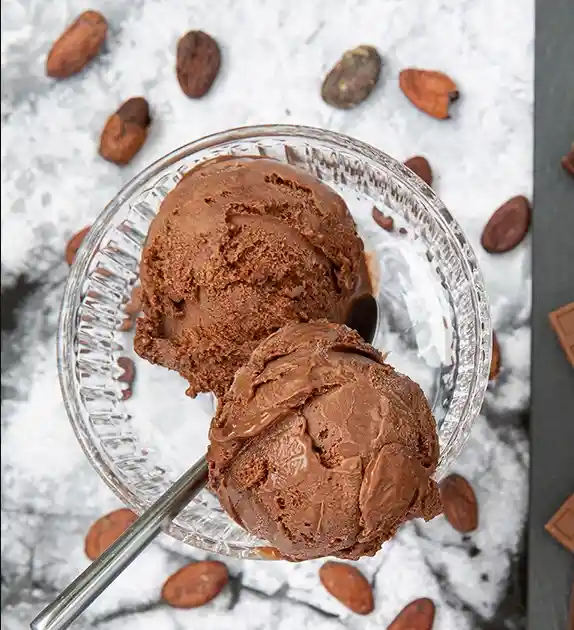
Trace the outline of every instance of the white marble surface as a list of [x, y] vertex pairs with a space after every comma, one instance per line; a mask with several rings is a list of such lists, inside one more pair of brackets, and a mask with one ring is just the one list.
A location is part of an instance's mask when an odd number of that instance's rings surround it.
[[[531, 194], [534, 7], [532, 0], [352, 0], [301, 2], [254, 0], [216, 2], [141, 0], [131, 3], [94, 0], [90, 7], [102, 10], [111, 23], [107, 51], [82, 74], [59, 84], [44, 77], [44, 58], [51, 42], [77, 13], [88, 7], [78, 0], [50, 3], [33, 0], [10, 0], [2, 6], [2, 297], [22, 285], [33, 287], [18, 313], [14, 329], [3, 334], [2, 469], [2, 626], [8, 630], [25, 629], [32, 616], [87, 564], [82, 548], [85, 531], [94, 519], [119, 504], [84, 459], [69, 427], [57, 383], [55, 360], [56, 315], [67, 271], [62, 252], [68, 236], [93, 220], [119, 187], [150, 162], [179, 145], [206, 134], [234, 126], [274, 122], [312, 125], [343, 132], [368, 142], [403, 160], [413, 154], [427, 155], [435, 170], [437, 191], [475, 245], [484, 272], [503, 355], [503, 372], [488, 394], [483, 413], [456, 468], [472, 481], [480, 502], [480, 528], [465, 542], [441, 517], [429, 524], [410, 524], [374, 558], [359, 562], [376, 588], [376, 612], [364, 618], [350, 614], [322, 590], [317, 577], [317, 562], [303, 564], [228, 562], [235, 579], [223, 595], [202, 609], [178, 612], [160, 605], [161, 580], [198, 553], [164, 537], [151, 547], [74, 627], [107, 629], [255, 628], [382, 628], [414, 597], [432, 596], [438, 606], [435, 630], [486, 628], [506, 590], [508, 574], [521, 537], [526, 512], [528, 449], [521, 418], [529, 399], [530, 254], [528, 241], [510, 254], [493, 258], [479, 248], [480, 230], [492, 211], [512, 194]], [[320, 100], [320, 80], [344, 49], [361, 43], [376, 45], [385, 60], [381, 81], [371, 98], [355, 111], [334, 111]], [[147, 144], [124, 170], [100, 160], [95, 149], [105, 117], [125, 98], [142, 94], [150, 101], [155, 119]], [[222, 71], [210, 94], [201, 101], [190, 101], [180, 91], [173, 72], [176, 38], [193, 27], [212, 33], [223, 49]], [[397, 74], [405, 65], [444, 70], [458, 82], [462, 94], [451, 121], [436, 121], [415, 110], [398, 89]], [[499, 613], [496, 628], [509, 622]]]

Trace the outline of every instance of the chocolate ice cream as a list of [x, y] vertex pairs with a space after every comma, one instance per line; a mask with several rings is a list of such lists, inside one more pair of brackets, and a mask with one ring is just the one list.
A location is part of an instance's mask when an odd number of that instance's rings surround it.
[[272, 543], [287, 559], [304, 560], [328, 555], [352, 559], [375, 554], [403, 522], [415, 517], [432, 518], [442, 511], [437, 486], [431, 478], [438, 462], [438, 444], [434, 418], [420, 386], [385, 363], [383, 356], [345, 326], [323, 322], [288, 325], [266, 339], [255, 350], [248, 363], [239, 370], [212, 423], [208, 456], [210, 485], [228, 514], [249, 532]]
[[270, 159], [229, 157], [206, 162], [192, 170], [165, 199], [150, 229], [141, 262], [143, 317], [138, 321], [134, 345], [138, 354], [150, 361], [177, 371], [189, 381], [188, 395], [211, 391], [220, 396], [227, 390], [237, 369], [246, 362], [258, 342], [288, 322], [304, 322], [323, 318], [335, 322], [343, 322], [353, 297], [369, 289], [363, 257], [363, 247], [345, 203], [333, 190], [312, 176], [291, 166]]

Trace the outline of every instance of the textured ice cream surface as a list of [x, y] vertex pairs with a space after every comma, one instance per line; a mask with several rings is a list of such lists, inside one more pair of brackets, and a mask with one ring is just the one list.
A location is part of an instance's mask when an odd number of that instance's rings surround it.
[[188, 394], [211, 391], [221, 396], [230, 385], [237, 369], [244, 364], [260, 341], [287, 323], [324, 319], [342, 323], [352, 299], [368, 282], [365, 278], [362, 242], [356, 232], [354, 222], [342, 198], [318, 179], [294, 167], [269, 159], [228, 157], [205, 162], [189, 172], [164, 201], [150, 228], [143, 254], [140, 269], [144, 315], [137, 323], [135, 349], [144, 359], [178, 371], [189, 383]]
[[432, 477], [438, 461], [438, 442], [434, 418], [420, 386], [385, 363], [383, 356], [346, 326], [324, 322], [288, 325], [262, 342], [236, 376], [230, 389], [221, 400], [210, 430], [209, 463], [209, 483], [229, 515], [252, 534], [268, 541], [288, 559], [303, 560], [330, 555], [352, 559], [375, 554], [403, 522], [418, 516], [429, 520], [441, 512], [437, 486]]

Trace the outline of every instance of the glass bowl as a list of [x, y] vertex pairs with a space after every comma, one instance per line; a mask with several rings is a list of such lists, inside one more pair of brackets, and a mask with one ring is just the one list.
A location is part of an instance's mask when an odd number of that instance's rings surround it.
[[[443, 476], [463, 446], [481, 406], [488, 379], [491, 347], [491, 331], [487, 298], [475, 255], [461, 229], [432, 190], [408, 168], [375, 148], [348, 137], [317, 129], [294, 126], [258, 126], [227, 131], [190, 143], [156, 162], [125, 186], [99, 216], [80, 249], [67, 281], [61, 313], [58, 347], [59, 374], [65, 403], [74, 431], [92, 465], [122, 501], [141, 514], [206, 450], [208, 427], [216, 405], [212, 395], [201, 395], [193, 400], [185, 396], [186, 383], [177, 373], [146, 363], [133, 353], [133, 331], [123, 332], [124, 308], [138, 279], [139, 262], [147, 231], [164, 198], [191, 167], [204, 160], [223, 155], [261, 155], [289, 163], [316, 175], [345, 198], [365, 244], [379, 310], [373, 345], [389, 354], [387, 361], [422, 385], [437, 421], [440, 444], [440, 459], [436, 478]], [[170, 535], [203, 550], [239, 557], [260, 557], [259, 548], [266, 542], [255, 539], [229, 519], [209, 491], [204, 489], [166, 530]], [[125, 396], [124, 372], [116, 360], [123, 355], [133, 359], [137, 373], [131, 397]], [[395, 228], [389, 233], [375, 224], [371, 216], [373, 205], [394, 218]]]

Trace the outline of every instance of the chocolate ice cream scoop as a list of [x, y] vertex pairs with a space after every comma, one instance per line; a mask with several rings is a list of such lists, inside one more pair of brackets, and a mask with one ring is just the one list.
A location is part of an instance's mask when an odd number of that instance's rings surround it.
[[345, 326], [323, 322], [288, 325], [261, 342], [247, 363], [239, 370], [229, 391], [222, 399], [211, 427], [208, 455], [210, 485], [228, 514], [250, 533], [271, 543], [286, 559], [303, 560], [329, 555], [352, 559], [376, 553], [402, 523], [414, 517], [432, 518], [442, 511], [437, 486], [431, 478], [438, 461], [438, 442], [434, 419], [421, 387], [386, 363], [382, 355]]
[[237, 369], [245, 362], [260, 341], [287, 323], [323, 319], [342, 323], [353, 297], [370, 289], [363, 257], [363, 245], [343, 199], [330, 188], [312, 176], [291, 166], [270, 159], [225, 157], [201, 164], [190, 172], [165, 199], [150, 229], [141, 262], [143, 317], [138, 320], [134, 345], [137, 352], [145, 359], [178, 371], [189, 381], [189, 395], [210, 390], [220, 396], [227, 390]]

